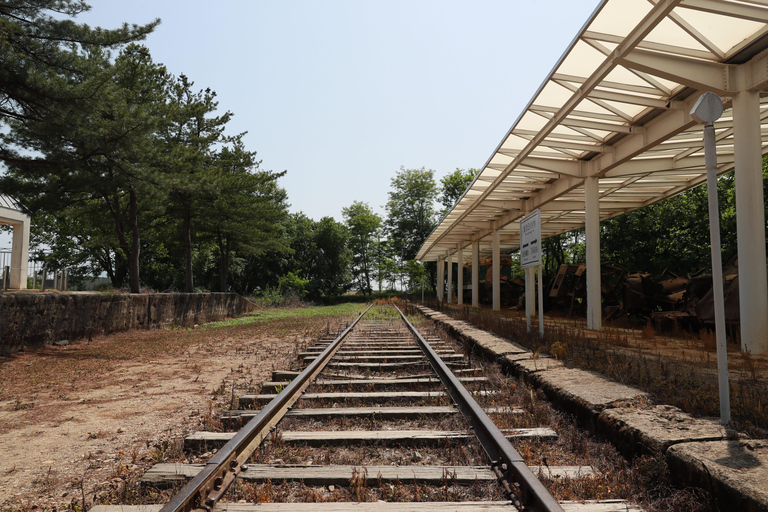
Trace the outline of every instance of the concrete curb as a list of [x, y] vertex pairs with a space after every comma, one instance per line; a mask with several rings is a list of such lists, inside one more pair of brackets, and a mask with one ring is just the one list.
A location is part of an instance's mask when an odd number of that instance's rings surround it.
[[565, 366], [559, 360], [534, 354], [520, 345], [423, 306], [414, 305], [420, 312], [472, 347], [472, 351], [485, 359], [500, 363], [505, 372], [522, 378], [532, 385], [543, 390], [547, 397], [561, 409], [573, 415], [583, 426], [612, 443], [625, 457], [654, 453], [663, 453], [673, 477], [680, 484], [697, 486], [709, 490], [723, 511], [768, 512], [768, 441], [739, 439], [735, 433], [726, 429], [713, 419], [696, 418], [672, 406], [652, 404], [647, 392], [615, 382], [593, 372]]

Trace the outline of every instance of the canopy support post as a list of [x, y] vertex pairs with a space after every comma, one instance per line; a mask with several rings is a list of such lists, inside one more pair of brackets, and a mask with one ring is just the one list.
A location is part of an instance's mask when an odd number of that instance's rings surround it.
[[452, 304], [453, 298], [453, 254], [447, 256], [447, 302]]
[[473, 237], [472, 244], [472, 307], [479, 307], [479, 241]]
[[602, 326], [601, 295], [601, 275], [599, 219], [599, 179], [595, 177], [588, 177], [585, 181], [585, 220], [586, 242], [587, 288], [587, 329], [600, 330]]
[[493, 225], [492, 252], [492, 303], [493, 311], [500, 311], [501, 307], [500, 306], [500, 231], [497, 225]]
[[458, 271], [457, 278], [457, 303], [462, 306], [463, 303], [463, 284], [464, 270], [463, 249], [460, 243], [457, 248]]
[[743, 91], [733, 96], [735, 177], [735, 193], [737, 212], [737, 240], [739, 264], [739, 287], [741, 338], [742, 350], [754, 354], [768, 354], [768, 287], [766, 271], [765, 228], [762, 175], [761, 129], [759, 92]]
[[437, 298], [439, 302], [443, 302], [444, 298], [445, 281], [444, 277], [445, 269], [445, 260], [441, 257], [437, 262]]

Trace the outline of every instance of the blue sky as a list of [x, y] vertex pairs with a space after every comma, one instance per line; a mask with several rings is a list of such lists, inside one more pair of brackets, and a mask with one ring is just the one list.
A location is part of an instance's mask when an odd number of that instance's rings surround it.
[[76, 19], [94, 26], [113, 28], [124, 22], [142, 24], [161, 17], [162, 23], [145, 42], [156, 62], [164, 63], [172, 74], [186, 74], [198, 87], [217, 91], [220, 110], [234, 112], [229, 133], [247, 132], [246, 147], [257, 152], [264, 169], [289, 172], [280, 182], [287, 191], [292, 212], [302, 211], [315, 220], [327, 215], [342, 220], [341, 209], [359, 199], [383, 215], [391, 179], [400, 167], [435, 169], [437, 179], [454, 169], [482, 166], [598, 4], [598, 0], [479, 0], [461, 2], [448, 0], [372, 1], [221, 0], [215, 4], [198, 0], [90, 0], [92, 11]]

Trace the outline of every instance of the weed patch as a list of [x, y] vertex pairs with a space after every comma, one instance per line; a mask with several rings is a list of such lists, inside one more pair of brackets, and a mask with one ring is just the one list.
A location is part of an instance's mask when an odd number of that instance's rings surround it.
[[[672, 358], [658, 350], [662, 342], [651, 324], [646, 325], [640, 332], [640, 338], [645, 340], [645, 347], [632, 346], [625, 331], [609, 328], [587, 336], [584, 329], [562, 323], [549, 323], [541, 340], [536, 329], [529, 334], [524, 318], [475, 309], [464, 306], [442, 306], [441, 311], [457, 319], [469, 322], [480, 328], [520, 344], [533, 351], [549, 354], [571, 366], [595, 371], [615, 381], [637, 387], [651, 394], [656, 402], [674, 405], [691, 414], [702, 416], [719, 416], [719, 395], [714, 357], [709, 357], [710, 351], [714, 350], [714, 335], [707, 331], [701, 331], [692, 348], [681, 356]], [[768, 381], [765, 376], [765, 364], [749, 354], [740, 354], [740, 365], [735, 368], [734, 356], [729, 355], [730, 365], [731, 410], [734, 425], [750, 434], [760, 435], [759, 429], [768, 429]]]

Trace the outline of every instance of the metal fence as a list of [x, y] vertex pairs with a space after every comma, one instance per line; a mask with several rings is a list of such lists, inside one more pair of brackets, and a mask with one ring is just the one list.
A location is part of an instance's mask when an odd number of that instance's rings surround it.
[[[48, 289], [67, 290], [68, 286], [68, 274], [67, 270], [59, 271], [46, 271], [42, 262], [31, 260], [28, 263], [27, 273], [28, 281], [28, 288], [45, 290]], [[7, 290], [9, 285], [9, 275], [7, 269], [11, 268], [11, 259], [12, 251], [9, 249], [0, 249], [0, 292]]]

